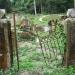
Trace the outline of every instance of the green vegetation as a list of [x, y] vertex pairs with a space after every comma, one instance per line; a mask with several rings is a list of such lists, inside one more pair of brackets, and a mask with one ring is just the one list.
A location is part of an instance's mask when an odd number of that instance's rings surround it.
[[[73, 0], [40, 0], [42, 1], [38, 0], [35, 0], [36, 2], [36, 9], [37, 13], [63, 13], [64, 12], [69, 8], [73, 7]], [[27, 13], [31, 13], [34, 14], [34, 0], [16, 0], [12, 0], [12, 6], [18, 10], [19, 10], [23, 11]]]
[[[69, 8], [73, 8], [73, 4], [74, 6], [73, 1], [75, 0], [35, 0], [36, 2], [36, 9], [37, 13], [60, 13], [67, 12], [65, 11]], [[22, 11], [25, 13], [30, 13], [34, 14], [34, 0], [0, 0], [0, 8], [5, 8], [9, 13], [10, 11], [10, 10], [14, 9]]]

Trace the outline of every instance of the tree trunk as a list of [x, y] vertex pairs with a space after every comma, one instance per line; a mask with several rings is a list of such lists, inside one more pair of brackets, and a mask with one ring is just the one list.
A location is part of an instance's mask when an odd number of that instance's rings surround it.
[[74, 9], [75, 7], [75, 0], [74, 1]]
[[37, 14], [36, 5], [36, 1], [34, 0], [34, 8], [35, 16]]

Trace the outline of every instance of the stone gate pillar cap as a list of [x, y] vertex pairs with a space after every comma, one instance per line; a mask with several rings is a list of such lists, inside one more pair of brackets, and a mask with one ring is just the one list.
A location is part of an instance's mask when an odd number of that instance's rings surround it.
[[67, 17], [72, 17], [73, 18], [74, 17], [75, 19], [75, 8], [71, 8], [67, 10]]
[[6, 11], [4, 10], [6, 9], [0, 9], [0, 19], [4, 16]]

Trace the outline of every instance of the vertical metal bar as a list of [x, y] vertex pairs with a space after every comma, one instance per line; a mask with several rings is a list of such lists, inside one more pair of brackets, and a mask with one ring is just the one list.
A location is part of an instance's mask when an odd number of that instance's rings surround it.
[[[46, 40], [45, 39], [47, 38], [41, 40], [45, 41], [43, 43], [43, 44], [46, 54], [46, 58], [49, 59], [48, 56], [48, 55], [46, 47]], [[48, 59], [48, 61], [49, 61], [49, 60]]]
[[51, 35], [50, 37], [49, 40], [51, 44], [52, 48], [51, 46], [52, 50], [50, 50], [54, 53], [55, 59], [56, 57], [53, 46], [54, 43], [53, 44], [54, 39], [53, 41], [53, 37], [51, 37], [52, 36], [54, 35]]
[[[54, 46], [55, 44], [56, 53], [56, 55], [53, 48], [53, 51], [55, 55], [56, 63], [57, 61], [58, 51], [57, 50], [55, 42], [55, 40], [54, 38], [53, 41]], [[55, 39], [55, 35], [54, 37]], [[57, 42], [57, 44], [58, 44], [58, 43]]]
[[49, 44], [49, 38], [47, 38], [47, 42], [46, 40], [47, 46], [49, 50], [50, 60], [51, 58], [51, 56]]
[[47, 67], [47, 64], [44, 53], [42, 45], [41, 41], [42, 42], [40, 38], [36, 29], [36, 25], [35, 28], [36, 34], [39, 40], [39, 44], [41, 48], [43, 57], [44, 57], [44, 61], [45, 61]]
[[[53, 43], [56, 49], [55, 38], [54, 40], [55, 36], [53, 39]], [[55, 57], [56, 57], [55, 51], [54, 53]], [[56, 51], [57, 53], [57, 48]], [[54, 49], [53, 48], [53, 50], [54, 50]]]
[[42, 51], [42, 54], [44, 58], [44, 60], [47, 66], [47, 63], [44, 53], [42, 46], [41, 40], [39, 39], [40, 46]]
[[15, 18], [15, 12], [13, 12], [13, 16], [14, 26], [14, 33], [15, 37], [14, 35], [15, 38], [16, 50], [17, 61], [18, 71], [19, 69], [19, 61], [18, 50], [17, 41], [16, 30]]
[[[61, 51], [58, 39], [60, 38], [54, 37], [57, 39], [58, 48], [60, 51], [61, 54]], [[56, 33], [53, 35], [58, 35]]]

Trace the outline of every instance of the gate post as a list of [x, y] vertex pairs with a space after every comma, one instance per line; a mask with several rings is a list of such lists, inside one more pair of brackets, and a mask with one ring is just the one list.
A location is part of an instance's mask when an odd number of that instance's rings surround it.
[[11, 54], [14, 53], [10, 51], [12, 51], [12, 44], [11, 39], [12, 41], [11, 36], [11, 34], [9, 33], [11, 33], [9, 29], [9, 25], [7, 21], [2, 19], [0, 21], [0, 53], [1, 57], [0, 55], [0, 60], [1, 64], [0, 62], [0, 68], [6, 69], [6, 68], [10, 66], [11, 58], [10, 60], [11, 56]]
[[5, 18], [5, 12], [3, 13], [2, 10], [4, 11], [6, 11], [4, 9], [1, 10], [0, 8], [0, 12], [1, 14], [2, 12], [2, 16], [0, 13], [0, 67], [2, 69], [6, 69], [11, 66], [12, 63], [13, 65], [13, 54], [12, 43], [11, 30], [11, 25], [9, 21]]
[[64, 63], [66, 66], [71, 65], [75, 65], [75, 18], [67, 18], [64, 24], [65, 24], [64, 27], [65, 32], [67, 36], [67, 39], [66, 48], [65, 51], [66, 49], [64, 56]]

